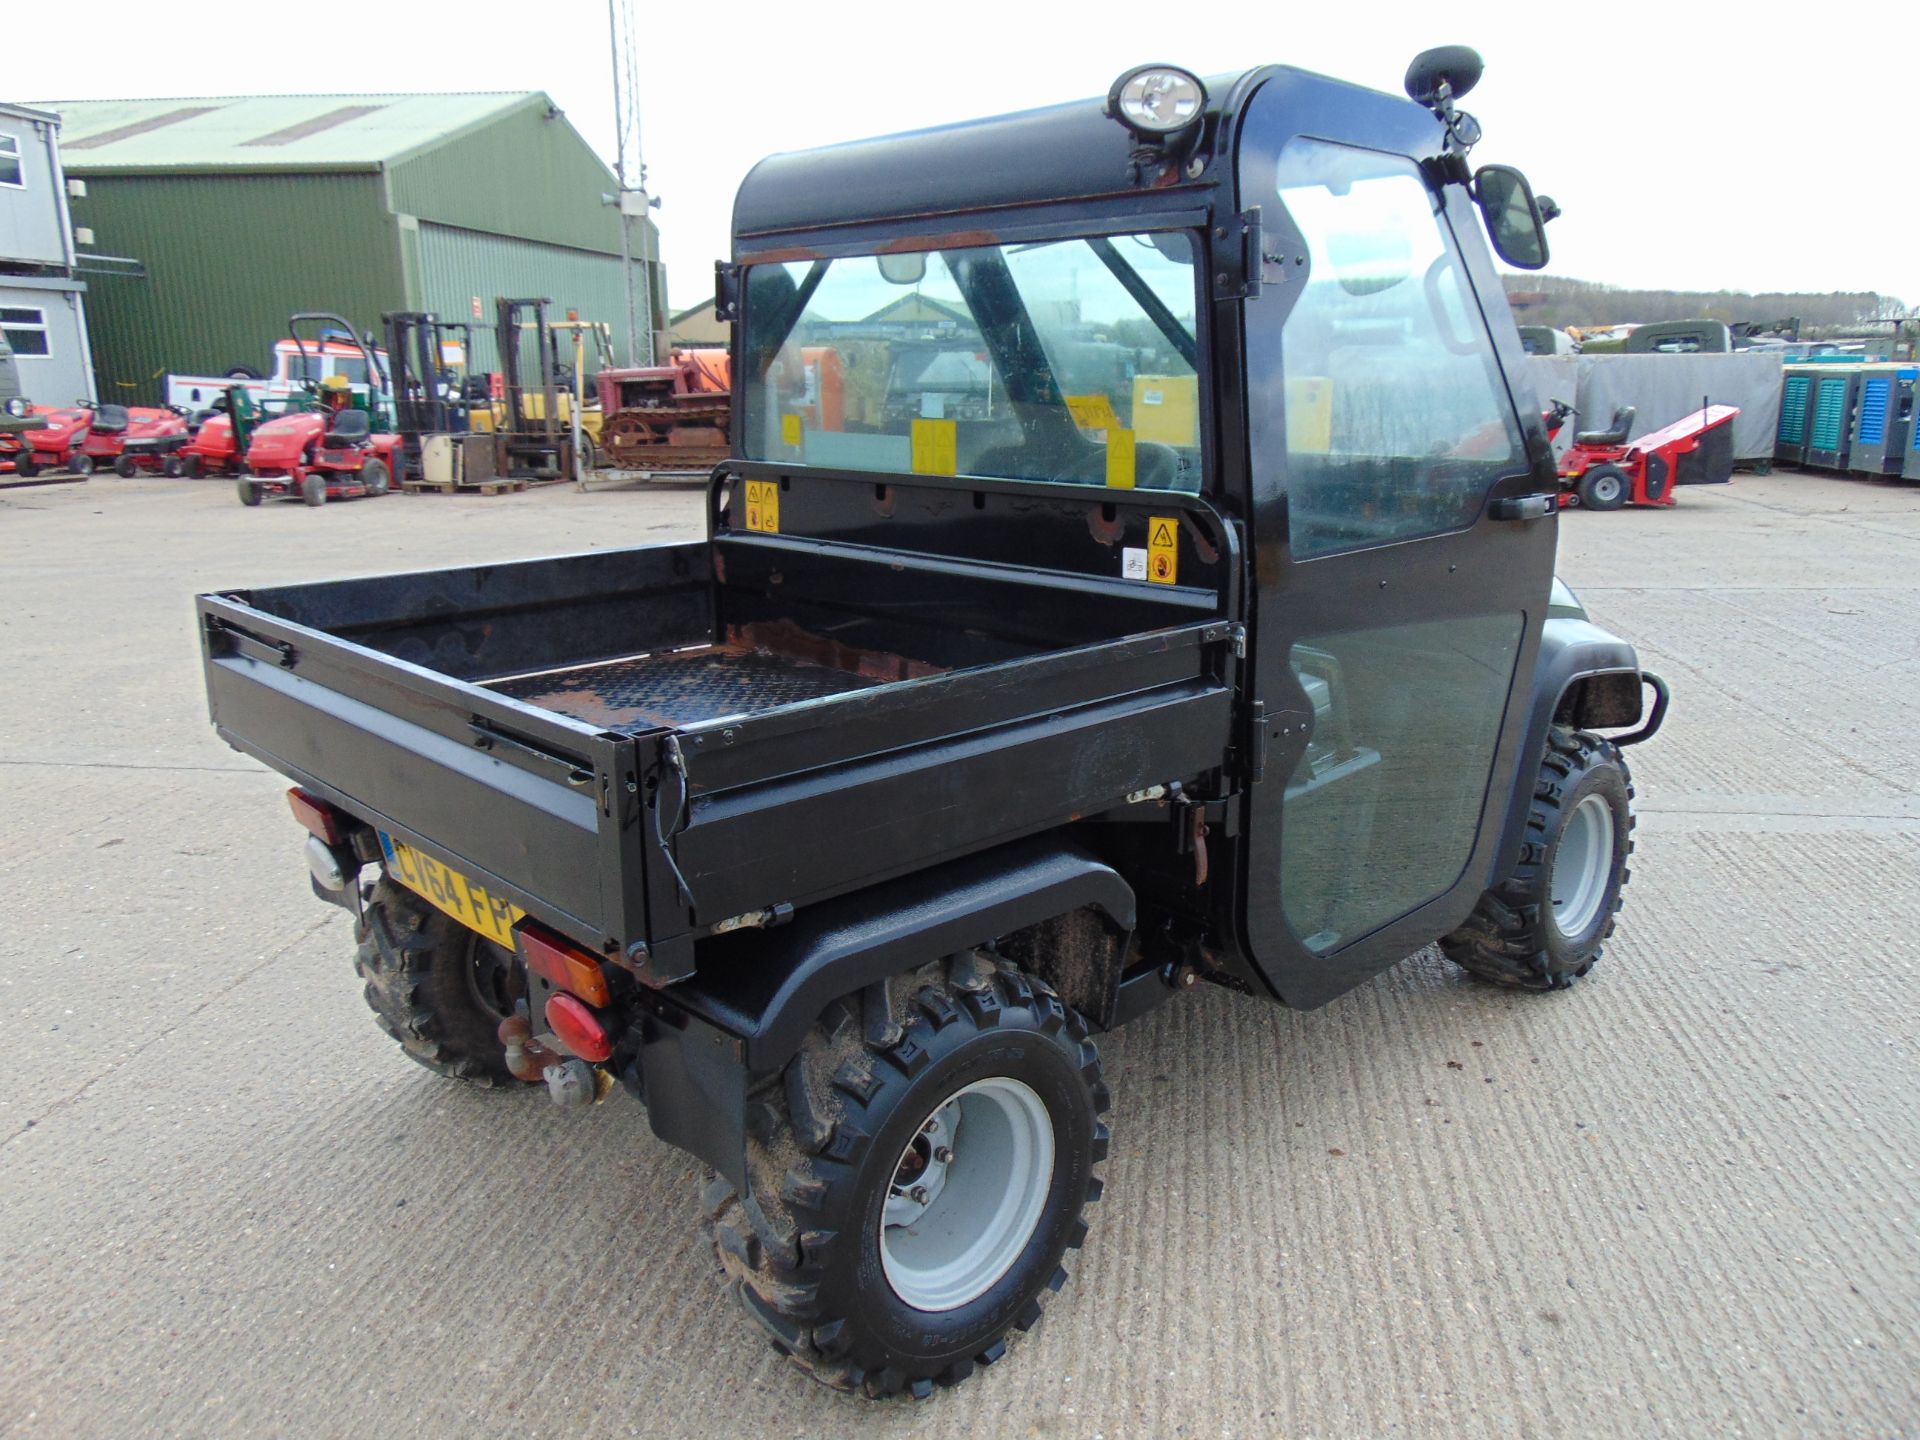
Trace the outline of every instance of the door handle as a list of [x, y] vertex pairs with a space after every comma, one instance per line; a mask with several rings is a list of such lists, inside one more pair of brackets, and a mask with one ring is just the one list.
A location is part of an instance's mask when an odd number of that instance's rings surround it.
[[1501, 521], [1523, 521], [1543, 518], [1556, 512], [1559, 507], [1559, 498], [1556, 492], [1515, 497], [1506, 497], [1494, 500], [1489, 508], [1490, 518]]

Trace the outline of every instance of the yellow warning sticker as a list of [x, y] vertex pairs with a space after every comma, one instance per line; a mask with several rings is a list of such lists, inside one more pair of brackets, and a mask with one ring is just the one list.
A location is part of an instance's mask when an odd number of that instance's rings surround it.
[[1325, 377], [1307, 376], [1287, 379], [1286, 387], [1287, 445], [1293, 453], [1325, 454], [1331, 450], [1334, 389], [1332, 379]]
[[957, 422], [946, 419], [916, 419], [912, 422], [911, 441], [911, 463], [913, 473], [950, 476], [957, 474]]
[[1063, 398], [1077, 426], [1082, 429], [1093, 430], [1109, 430], [1120, 427], [1121, 422], [1108, 395], [1101, 393], [1088, 395], [1070, 395]]
[[1177, 584], [1178, 566], [1178, 539], [1179, 521], [1177, 517], [1154, 516], [1149, 519], [1149, 533], [1147, 577], [1152, 583]]
[[777, 481], [760, 481], [748, 480], [746, 486], [745, 524], [748, 530], [771, 534], [779, 532], [779, 485]]
[[1136, 451], [1134, 430], [1116, 427], [1106, 431], [1106, 483], [1108, 487], [1132, 489], [1136, 487]]
[[801, 415], [789, 413], [783, 416], [781, 421], [783, 442], [789, 446], [798, 447], [802, 445], [804, 437], [803, 423]]

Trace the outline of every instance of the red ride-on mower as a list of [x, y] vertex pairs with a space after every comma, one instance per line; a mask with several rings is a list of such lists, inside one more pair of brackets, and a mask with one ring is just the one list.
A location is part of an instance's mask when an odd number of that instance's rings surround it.
[[372, 433], [368, 412], [351, 407], [344, 383], [331, 393], [341, 402], [320, 410], [292, 413], [267, 422], [256, 431], [247, 452], [246, 468], [237, 483], [242, 504], [257, 505], [268, 495], [283, 497], [298, 495], [308, 506], [320, 506], [331, 500], [388, 494], [401, 436]]
[[45, 421], [45, 427], [19, 436], [22, 447], [14, 457], [16, 473], [22, 478], [31, 478], [44, 471], [65, 469], [82, 476], [91, 474], [94, 468], [93, 458], [84, 450], [94, 424], [95, 412], [86, 406], [62, 407], [35, 407], [33, 412]]
[[[1740, 412], [1737, 406], [1706, 404], [1662, 428], [1629, 441], [1636, 407], [1619, 406], [1607, 431], [1579, 432], [1557, 467], [1565, 506], [1575, 504], [1591, 510], [1610, 511], [1629, 503], [1641, 506], [1670, 506], [1676, 503], [1675, 488], [1684, 484], [1727, 483], [1733, 474], [1732, 421]], [[1544, 417], [1551, 437], [1575, 412], [1556, 400]]]
[[166, 459], [162, 470], [167, 476], [197, 479], [207, 475], [240, 475], [246, 470], [245, 457], [261, 415], [245, 385], [230, 385], [213, 410], [205, 414], [184, 445]]
[[[330, 500], [387, 494], [400, 459], [401, 436], [376, 428], [370, 411], [356, 408], [348, 377], [336, 373], [311, 386], [308, 408], [270, 420], [254, 431], [246, 452], [246, 470], [236, 482], [242, 504], [258, 506], [266, 495], [301, 497], [307, 505], [318, 507]], [[343, 319], [325, 313], [292, 316], [289, 326], [306, 374], [305, 351], [299, 328], [303, 321], [333, 326], [321, 336], [357, 345], [365, 358], [370, 383], [366, 403], [372, 407], [387, 389], [387, 378], [375, 353]]]
[[129, 478], [142, 468], [159, 468], [165, 455], [187, 440], [185, 420], [176, 411], [160, 408], [101, 405], [68, 407], [40, 410], [47, 427], [24, 436], [31, 444], [15, 457], [16, 472], [26, 479], [42, 471], [64, 469], [81, 476], [91, 475], [99, 465], [110, 465], [121, 476]]
[[[87, 448], [98, 464], [110, 460], [116, 475], [128, 479], [143, 471], [162, 472], [168, 459], [189, 441], [188, 422], [180, 412], [170, 408], [101, 406], [96, 408], [93, 432]], [[118, 420], [118, 429], [110, 427]]]

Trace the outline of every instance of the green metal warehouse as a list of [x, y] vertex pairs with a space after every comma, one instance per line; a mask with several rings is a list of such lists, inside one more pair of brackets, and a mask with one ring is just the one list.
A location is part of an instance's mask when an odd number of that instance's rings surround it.
[[[297, 96], [50, 103], [63, 117], [62, 147], [88, 297], [93, 356], [102, 399], [159, 400], [164, 373], [217, 373], [242, 365], [262, 368], [294, 311], [328, 310], [376, 332], [385, 311], [422, 310], [471, 323], [477, 305], [490, 326], [498, 295], [551, 298], [558, 319], [569, 309], [612, 326], [619, 358], [625, 361], [626, 303], [615, 176], [543, 92], [424, 95]], [[650, 220], [628, 220], [639, 327], [647, 324], [645, 258], [659, 255]], [[664, 280], [656, 263], [650, 270], [654, 317], [664, 317]], [[491, 339], [476, 343], [475, 368], [496, 365]]]

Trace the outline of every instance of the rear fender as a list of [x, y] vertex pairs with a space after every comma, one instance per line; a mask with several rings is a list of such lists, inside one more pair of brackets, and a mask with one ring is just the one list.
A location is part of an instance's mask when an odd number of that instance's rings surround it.
[[693, 979], [650, 994], [639, 1031], [637, 1076], [656, 1135], [712, 1164], [738, 1188], [743, 1188], [746, 1097], [751, 1081], [779, 1072], [799, 1050], [809, 1029], [832, 1002], [936, 959], [1042, 926], [1075, 912], [1093, 911], [1112, 940], [1110, 962], [1074, 978], [1075, 1006], [1111, 1014], [1119, 981], [1119, 961], [1135, 922], [1134, 891], [1114, 869], [1063, 838], [1033, 838], [810, 907], [789, 924], [775, 929], [742, 929], [702, 942]]

